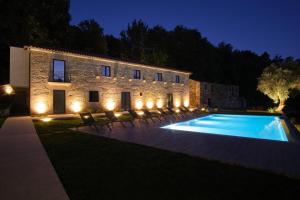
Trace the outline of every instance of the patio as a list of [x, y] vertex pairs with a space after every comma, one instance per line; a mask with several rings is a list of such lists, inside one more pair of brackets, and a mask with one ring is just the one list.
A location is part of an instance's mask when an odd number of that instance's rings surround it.
[[[300, 157], [298, 156], [300, 152], [300, 148], [299, 144], [291, 142], [280, 142], [265, 140], [260, 140], [244, 138], [216, 135], [179, 131], [174, 131], [160, 128], [161, 126], [170, 124], [170, 122], [165, 122], [159, 123], [158, 121], [155, 123], [150, 123], [148, 126], [146, 123], [138, 122], [134, 128], [129, 123], [126, 129], [116, 123], [111, 131], [104, 129], [97, 133], [95, 129], [88, 127], [80, 127], [78, 131], [95, 135], [138, 144], [186, 154], [193, 156], [239, 165], [251, 168], [255, 168], [263, 170], [269, 170], [279, 174], [283, 174], [294, 177], [300, 177]], [[187, 120], [193, 118], [190, 116], [181, 120]]]

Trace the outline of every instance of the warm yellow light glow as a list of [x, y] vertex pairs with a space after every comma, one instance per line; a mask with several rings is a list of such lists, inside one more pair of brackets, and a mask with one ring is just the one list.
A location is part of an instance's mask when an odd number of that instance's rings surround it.
[[183, 104], [184, 104], [185, 107], [188, 107], [189, 105], [189, 101], [190, 100], [186, 99]]
[[147, 101], [146, 105], [148, 109], [152, 109], [154, 105], [153, 101]]
[[46, 103], [41, 101], [37, 103], [35, 107], [36, 111], [38, 114], [42, 114], [46, 112], [47, 108]]
[[5, 85], [4, 88], [5, 93], [8, 94], [12, 94], [13, 92], [13, 88], [9, 85]]
[[143, 80], [143, 83], [147, 82], [145, 81], [147, 80]]
[[144, 115], [144, 112], [142, 111], [138, 111], [137, 114], [140, 115]]
[[176, 109], [175, 112], [178, 113], [181, 111], [178, 109]]
[[191, 112], [195, 110], [192, 108], [190, 108], [189, 111], [191, 111]]
[[155, 82], [157, 81], [153, 81], [153, 84], [157, 83]]
[[85, 115], [84, 118], [87, 119], [90, 117], [87, 115]]
[[167, 84], [167, 82], [164, 82], [164, 84]]
[[78, 101], [76, 101], [72, 103], [71, 107], [72, 111], [76, 113], [80, 112], [82, 108], [80, 102]]
[[135, 106], [137, 110], [138, 108], [138, 110], [143, 108], [143, 102], [141, 100], [137, 100], [139, 101], [136, 101]]
[[175, 103], [175, 107], [180, 107], [181, 103], [179, 100], [176, 100]]
[[119, 113], [115, 113], [116, 118], [117, 117], [119, 117], [123, 114]]
[[115, 101], [111, 100], [108, 100], [105, 107], [106, 107], [106, 109], [110, 111], [114, 110], [116, 105]]
[[162, 108], [163, 107], [163, 103], [162, 100], [158, 100], [156, 104], [157, 108]]
[[96, 79], [100, 79], [100, 76], [96, 76]]
[[201, 108], [201, 111], [205, 111], [206, 109], [205, 108]]
[[40, 119], [44, 122], [48, 122], [52, 120], [52, 118], [49, 118], [48, 117]]
[[129, 79], [129, 82], [133, 81], [131, 80], [133, 79]]

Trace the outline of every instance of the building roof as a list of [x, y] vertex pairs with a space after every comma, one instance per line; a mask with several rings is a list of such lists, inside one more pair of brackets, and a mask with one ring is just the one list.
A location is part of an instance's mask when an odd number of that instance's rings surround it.
[[80, 57], [85, 58], [95, 59], [99, 59], [104, 61], [113, 62], [118, 62], [124, 64], [141, 67], [152, 68], [154, 68], [162, 70], [178, 72], [179, 73], [192, 74], [191, 72], [182, 70], [176, 68], [164, 66], [158, 66], [150, 65], [139, 62], [133, 62], [128, 60], [122, 59], [113, 58], [109, 56], [104, 55], [94, 54], [83, 52], [76, 51], [72, 50], [68, 50], [60, 48], [36, 47], [38, 46], [24, 46], [24, 49], [27, 49], [33, 51], [39, 51], [51, 53], [55, 53], [66, 54], [70, 56]]

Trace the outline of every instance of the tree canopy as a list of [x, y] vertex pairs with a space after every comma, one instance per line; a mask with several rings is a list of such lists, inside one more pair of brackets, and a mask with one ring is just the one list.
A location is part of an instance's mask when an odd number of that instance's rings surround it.
[[[257, 91], [257, 79], [266, 67], [273, 63], [280, 63], [286, 60], [278, 56], [272, 59], [267, 52], [260, 55], [248, 50], [240, 50], [236, 49], [230, 44], [223, 42], [216, 46], [210, 43], [208, 39], [202, 35], [199, 30], [189, 28], [179, 25], [171, 30], [167, 30], [163, 27], [159, 25], [151, 27], [141, 20], [135, 20], [127, 25], [127, 29], [121, 31], [119, 36], [105, 35], [103, 27], [93, 19], [89, 20], [84, 20], [76, 25], [70, 25], [69, 0], [30, 0], [24, 1], [14, 0], [6, 1], [0, 0], [0, 83], [7, 83], [9, 75], [9, 46], [15, 46], [34, 45], [44, 47], [55, 47], [81, 51], [89, 53], [101, 54], [117, 58], [139, 62], [152, 65], [175, 67], [182, 70], [191, 71], [193, 74], [191, 78], [202, 81], [214, 82], [230, 84], [237, 84], [240, 88], [240, 95], [246, 99], [249, 106], [255, 106], [264, 105], [268, 100], [264, 95]], [[286, 59], [294, 60], [291, 57]]]

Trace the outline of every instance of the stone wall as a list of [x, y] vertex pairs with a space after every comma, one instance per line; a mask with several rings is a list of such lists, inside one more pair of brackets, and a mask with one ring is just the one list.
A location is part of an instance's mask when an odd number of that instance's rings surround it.
[[[116, 108], [113, 110], [120, 110], [121, 98], [121, 92], [130, 92], [131, 98], [131, 107], [134, 109], [138, 100], [145, 106], [152, 103], [155, 106], [158, 102], [165, 106], [167, 101], [167, 93], [173, 93], [174, 105], [185, 103], [187, 105], [189, 101], [189, 73], [159, 68], [148, 67], [140, 64], [128, 63], [96, 57], [85, 56], [56, 51], [33, 49], [29, 49], [30, 53], [30, 109], [32, 114], [37, 114], [37, 107], [42, 107], [47, 115], [53, 113], [53, 90], [65, 90], [66, 96], [66, 113], [73, 113], [72, 105], [76, 104], [80, 104], [81, 110], [88, 110], [92, 108], [96, 110], [100, 109], [104, 110], [113, 105]], [[66, 70], [69, 77], [70, 75], [70, 83], [61, 83], [49, 82], [49, 78], [53, 63], [53, 59], [65, 60]], [[101, 76], [99, 73], [101, 65], [106, 65], [111, 67], [111, 77]], [[89, 91], [99, 91], [99, 103], [89, 103]], [[141, 70], [141, 80], [133, 79], [133, 69]], [[157, 81], [153, 81], [156, 73], [163, 73], [163, 82]], [[179, 75], [181, 79], [181, 83], [175, 83], [175, 75]]]
[[239, 96], [239, 87], [235, 85], [230, 85], [214, 83], [202, 82], [200, 82], [200, 91], [201, 95], [200, 99], [201, 105], [206, 106], [221, 108], [234, 109], [241, 108], [241, 99]]
[[199, 107], [200, 105], [200, 82], [198, 81], [193, 80], [189, 80], [189, 91], [190, 103], [191, 107]]

